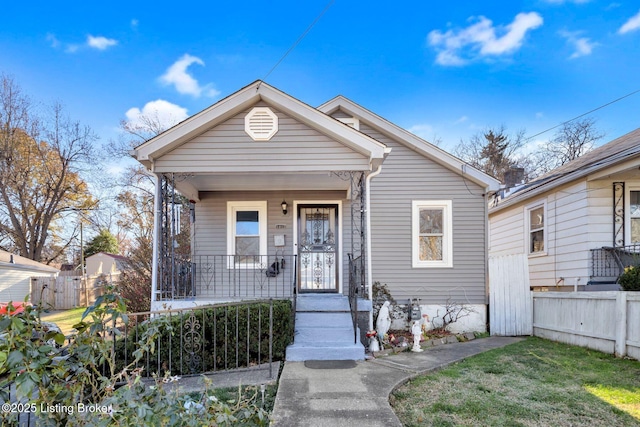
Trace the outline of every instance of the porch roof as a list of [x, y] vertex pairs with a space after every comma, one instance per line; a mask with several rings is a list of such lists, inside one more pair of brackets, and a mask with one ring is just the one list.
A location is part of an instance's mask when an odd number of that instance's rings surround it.
[[326, 135], [357, 153], [366, 157], [369, 162], [368, 169], [372, 169], [380, 165], [390, 150], [385, 145], [341, 122], [269, 85], [262, 81], [258, 80], [185, 120], [164, 132], [136, 147], [130, 154], [149, 169], [154, 171], [154, 161], [202, 133], [262, 101], [314, 129]]

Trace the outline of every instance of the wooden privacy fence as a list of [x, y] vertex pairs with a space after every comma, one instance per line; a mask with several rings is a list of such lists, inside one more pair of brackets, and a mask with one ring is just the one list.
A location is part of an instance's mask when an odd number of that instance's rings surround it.
[[610, 291], [606, 292], [574, 292], [570, 293], [554, 292], [533, 292], [533, 334], [540, 337], [593, 349], [619, 356], [628, 356], [640, 360], [640, 293], [636, 292]]
[[115, 283], [119, 280], [120, 273], [113, 273], [96, 276], [90, 276], [83, 279], [81, 276], [35, 277], [31, 277], [31, 302], [36, 305], [41, 304], [46, 309], [68, 309], [78, 307], [86, 307], [94, 303], [98, 296], [102, 295], [106, 286]]
[[516, 254], [489, 258], [490, 296], [489, 307], [491, 335], [509, 336], [532, 335], [532, 313], [531, 294], [529, 283], [528, 261], [524, 254]]

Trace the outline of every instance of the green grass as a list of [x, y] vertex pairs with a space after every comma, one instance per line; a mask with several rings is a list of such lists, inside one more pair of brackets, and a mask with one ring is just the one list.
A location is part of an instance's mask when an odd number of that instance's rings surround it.
[[73, 328], [73, 325], [79, 323], [86, 308], [82, 307], [61, 311], [53, 311], [48, 313], [42, 312], [40, 317], [42, 321], [54, 322], [59, 326], [63, 334], [68, 335]]
[[404, 426], [478, 426], [640, 426], [640, 361], [620, 359], [595, 351], [536, 338], [529, 338], [524, 341], [478, 355], [434, 373], [416, 378], [398, 389], [391, 395], [391, 403]]

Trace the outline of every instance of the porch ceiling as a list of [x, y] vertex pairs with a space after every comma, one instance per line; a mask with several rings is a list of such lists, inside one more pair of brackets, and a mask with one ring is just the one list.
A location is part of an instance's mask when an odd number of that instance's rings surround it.
[[[213, 174], [200, 174], [188, 176], [181, 180], [176, 180], [176, 185], [181, 192], [186, 195], [195, 191], [251, 191], [284, 190], [349, 190], [350, 182], [326, 171], [325, 173], [292, 173], [270, 174], [263, 173]], [[191, 193], [190, 197], [195, 196]]]

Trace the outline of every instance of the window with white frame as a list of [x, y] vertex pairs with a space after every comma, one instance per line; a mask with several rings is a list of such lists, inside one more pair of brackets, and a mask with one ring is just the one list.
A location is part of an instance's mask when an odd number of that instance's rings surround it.
[[633, 244], [640, 243], [640, 191], [633, 189], [629, 191], [629, 233], [630, 243]]
[[532, 255], [537, 254], [542, 254], [546, 253], [546, 208], [546, 204], [542, 203], [537, 205], [528, 207], [526, 210], [526, 214], [528, 235], [528, 254]]
[[257, 202], [227, 202], [227, 213], [228, 223], [227, 230], [228, 242], [227, 247], [229, 255], [234, 255], [234, 263], [243, 265], [256, 267], [260, 260], [260, 255], [266, 255], [267, 249], [267, 201], [259, 201]]
[[447, 267], [453, 267], [453, 255], [452, 204], [451, 200], [441, 200], [437, 201], [412, 201], [412, 264], [414, 268]]

